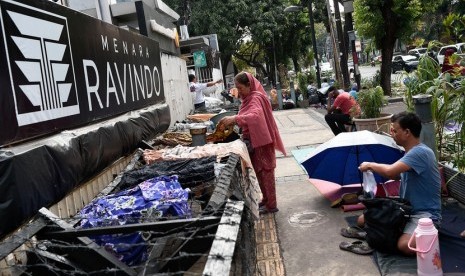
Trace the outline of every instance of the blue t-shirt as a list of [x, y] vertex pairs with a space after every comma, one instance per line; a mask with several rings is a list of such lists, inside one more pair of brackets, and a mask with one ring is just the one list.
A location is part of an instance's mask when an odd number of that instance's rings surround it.
[[440, 194], [441, 180], [437, 162], [433, 151], [423, 143], [421, 143], [410, 150], [398, 161], [400, 161], [408, 165], [411, 169], [405, 172], [401, 173], [401, 177], [400, 196], [410, 201], [414, 214], [421, 212], [427, 212], [432, 215], [431, 219], [436, 220], [441, 220], [441, 198]]
[[353, 90], [349, 91], [350, 96], [352, 96], [356, 101], [358, 99], [358, 95], [356, 90]]

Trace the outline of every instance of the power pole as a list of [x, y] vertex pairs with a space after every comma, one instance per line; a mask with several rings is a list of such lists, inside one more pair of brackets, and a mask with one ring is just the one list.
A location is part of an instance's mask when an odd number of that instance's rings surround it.
[[339, 51], [340, 59], [338, 60], [340, 63], [340, 67], [342, 72], [343, 80], [342, 86], [345, 90], [346, 89], [348, 88], [350, 84], [350, 80], [348, 72], [347, 57], [347, 50], [345, 45], [345, 41], [344, 34], [342, 28], [341, 18], [339, 8], [339, 1], [337, 0], [333, 0], [334, 7], [335, 13], [335, 17], [337, 33], [338, 37], [339, 47], [340, 53]]
[[339, 83], [343, 83], [343, 80], [341, 75], [341, 71], [339, 59], [339, 47], [338, 47], [335, 35], [335, 28], [333, 24], [333, 22], [330, 4], [329, 0], [326, 0], [327, 9], [328, 13], [328, 18], [330, 29], [330, 38], [333, 51], [332, 50], [333, 58], [332, 56], [333, 62], [333, 68], [335, 72], [336, 80]]
[[319, 60], [316, 42], [316, 38], [314, 24], [314, 18], [313, 13], [312, 0], [308, 0], [308, 8], [310, 24], [312, 40], [312, 45], [315, 57], [316, 63], [316, 69], [317, 75], [316, 73], [317, 83], [317, 88], [321, 88], [321, 82], [320, 69]]
[[354, 68], [354, 77], [357, 84], [357, 87], [359, 91], [361, 88], [361, 76], [359, 68], [359, 62], [358, 55], [356, 49], [356, 38], [355, 33], [353, 30], [353, 24], [352, 13], [354, 9], [353, 8], [353, 1], [351, 0], [344, 0], [344, 10], [346, 27], [349, 39], [350, 44], [351, 42], [352, 53]]

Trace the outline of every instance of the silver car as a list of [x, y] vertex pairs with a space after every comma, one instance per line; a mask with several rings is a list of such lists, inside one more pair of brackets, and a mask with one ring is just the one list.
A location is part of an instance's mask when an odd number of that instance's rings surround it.
[[395, 55], [392, 60], [391, 69], [392, 69], [392, 73], [394, 73], [398, 71], [405, 71], [408, 73], [416, 69], [418, 65], [419, 61], [419, 60], [416, 56], [408, 55]]

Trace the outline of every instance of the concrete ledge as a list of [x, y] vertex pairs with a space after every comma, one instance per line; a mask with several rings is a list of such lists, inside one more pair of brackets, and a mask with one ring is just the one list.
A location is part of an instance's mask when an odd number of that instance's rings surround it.
[[403, 97], [388, 97], [387, 101], [389, 102], [387, 103], [390, 103], [403, 102], [404, 98], [403, 100]]

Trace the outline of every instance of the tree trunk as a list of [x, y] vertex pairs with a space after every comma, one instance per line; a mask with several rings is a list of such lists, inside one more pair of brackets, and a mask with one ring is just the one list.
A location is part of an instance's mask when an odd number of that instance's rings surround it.
[[298, 58], [296, 56], [292, 56], [292, 58], [294, 69], [296, 73], [300, 71], [300, 66], [298, 62]]
[[393, 53], [393, 49], [396, 41], [397, 19], [395, 15], [392, 11], [392, 0], [386, 0], [382, 9], [382, 14], [384, 21], [384, 28], [385, 34], [382, 40], [381, 45], [382, 60], [381, 69], [381, 86], [383, 89], [385, 95], [391, 95], [391, 68]]

